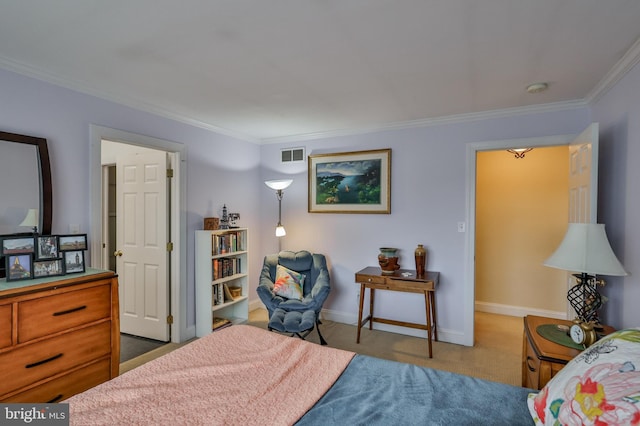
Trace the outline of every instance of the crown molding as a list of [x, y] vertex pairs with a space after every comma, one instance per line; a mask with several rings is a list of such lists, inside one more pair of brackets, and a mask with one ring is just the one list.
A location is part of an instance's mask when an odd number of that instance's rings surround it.
[[585, 98], [588, 105], [591, 105], [601, 98], [606, 93], [625, 75], [636, 65], [640, 62], [640, 37], [623, 56], [609, 71], [589, 93]]
[[260, 139], [246, 134], [211, 125], [207, 123], [173, 112], [145, 102], [124, 96], [111, 94], [97, 89], [86, 83], [62, 78], [0, 55], [0, 67], [9, 71], [81, 93], [89, 95], [142, 111], [156, 115], [192, 126], [224, 135], [245, 141], [260, 144]]
[[288, 143], [334, 137], [343, 137], [384, 131], [408, 129], [440, 125], [457, 124], [466, 122], [526, 115], [559, 111], [578, 108], [588, 106], [584, 100], [574, 100], [561, 102], [542, 104], [472, 113], [459, 114], [439, 117], [391, 123], [385, 125], [358, 129], [347, 129], [331, 131], [270, 138], [265, 138], [261, 140], [262, 144]]

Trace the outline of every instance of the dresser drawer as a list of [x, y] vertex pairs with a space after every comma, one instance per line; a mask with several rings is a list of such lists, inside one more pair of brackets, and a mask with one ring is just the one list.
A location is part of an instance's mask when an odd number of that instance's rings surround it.
[[356, 274], [356, 282], [361, 283], [369, 283], [384, 284], [386, 283], [385, 278], [384, 276], [367, 275]]
[[106, 358], [58, 378], [45, 383], [21, 393], [12, 396], [3, 400], [6, 403], [54, 403], [62, 401], [78, 393], [80, 393], [110, 379], [110, 360]]
[[526, 372], [527, 373], [525, 386], [534, 389], [540, 389], [539, 385], [540, 379], [540, 374], [541, 362], [537, 355], [533, 349], [531, 342], [527, 342], [526, 349], [525, 360], [524, 358]]
[[0, 354], [0, 377], [2, 377], [2, 393], [5, 394], [30, 384], [109, 354], [111, 350], [111, 321], [101, 323], [72, 332], [62, 334], [52, 338], [20, 347], [8, 353]]
[[24, 343], [36, 338], [48, 335], [100, 319], [110, 317], [111, 307], [110, 287], [107, 280], [104, 285], [97, 286], [58, 294], [18, 303], [18, 343]]
[[6, 304], [4, 305], [0, 305], [0, 348], [11, 346], [12, 342], [12, 304]]

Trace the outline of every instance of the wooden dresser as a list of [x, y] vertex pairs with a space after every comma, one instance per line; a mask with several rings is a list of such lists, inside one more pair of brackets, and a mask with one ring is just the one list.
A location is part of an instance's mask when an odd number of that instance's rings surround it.
[[118, 375], [120, 348], [118, 290], [117, 276], [113, 272], [91, 269], [84, 273], [24, 281], [12, 281], [0, 280], [0, 402], [58, 402], [110, 379]]

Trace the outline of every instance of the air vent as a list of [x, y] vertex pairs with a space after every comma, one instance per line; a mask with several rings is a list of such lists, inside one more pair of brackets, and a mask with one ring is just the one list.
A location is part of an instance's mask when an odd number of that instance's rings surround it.
[[305, 160], [305, 148], [288, 148], [281, 150], [281, 160], [283, 163], [288, 162], [301, 162]]

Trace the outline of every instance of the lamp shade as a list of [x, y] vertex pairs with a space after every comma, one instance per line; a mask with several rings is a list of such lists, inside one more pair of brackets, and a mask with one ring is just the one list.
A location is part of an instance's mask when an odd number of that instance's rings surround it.
[[610, 247], [606, 234], [604, 224], [580, 223], [569, 223], [565, 237], [554, 253], [544, 262], [545, 266], [571, 271], [600, 275], [622, 276], [627, 274]]
[[293, 181], [292, 179], [282, 179], [278, 180], [271, 180], [265, 181], [265, 184], [270, 188], [274, 190], [283, 190], [290, 186]]
[[278, 224], [275, 230], [275, 236], [278, 237], [286, 236], [286, 231], [284, 227], [280, 224]]
[[28, 209], [28, 210], [27, 214], [23, 220], [19, 225], [20, 226], [31, 227], [37, 227], [39, 224], [38, 209]]

